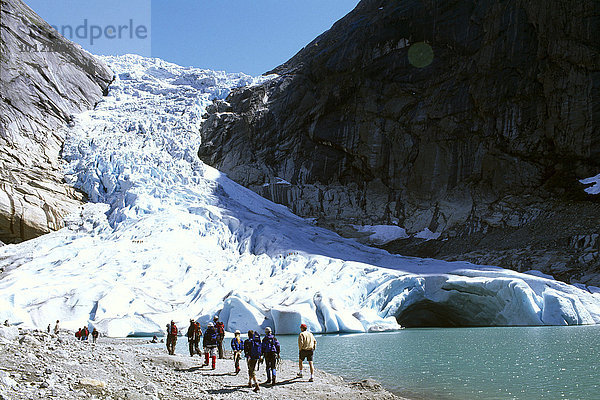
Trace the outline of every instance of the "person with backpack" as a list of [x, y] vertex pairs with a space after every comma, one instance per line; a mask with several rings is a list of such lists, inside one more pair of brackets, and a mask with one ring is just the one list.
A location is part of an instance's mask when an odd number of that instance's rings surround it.
[[75, 334], [76, 339], [78, 340], [82, 340], [82, 331], [80, 327], [77, 332]]
[[175, 353], [176, 344], [177, 340], [178, 329], [176, 325], [172, 319], [171, 324], [167, 324], [167, 340], [166, 345], [168, 350], [168, 354], [170, 355], [174, 355]]
[[209, 366], [209, 356], [212, 361], [212, 369], [214, 370], [216, 367], [216, 351], [218, 344], [218, 334], [213, 323], [209, 323], [203, 337], [203, 345], [205, 353], [205, 359], [204, 366]]
[[89, 330], [86, 325], [82, 329], [81, 339], [85, 341], [87, 341], [89, 336]]
[[265, 383], [273, 385], [277, 384], [276, 383], [276, 368], [277, 358], [279, 357], [280, 349], [280, 345], [276, 337], [272, 333], [271, 327], [265, 327], [265, 336], [262, 342], [262, 351], [265, 362], [266, 373], [267, 375], [267, 379]]
[[97, 329], [95, 327], [92, 332], [93, 343], [96, 343], [97, 339], [98, 339], [99, 333]]
[[198, 329], [199, 325], [192, 319], [190, 319], [190, 325], [186, 334], [188, 341], [190, 356], [197, 354], [201, 355], [199, 347], [199, 336]]
[[195, 330], [194, 343], [194, 348], [197, 353], [201, 358], [202, 354], [199, 347], [201, 337], [203, 336], [200, 324], [197, 320], [194, 325]]
[[57, 319], [56, 324], [54, 328], [54, 334], [57, 335], [58, 335], [60, 331], [59, 324], [59, 319], [58, 321]]
[[213, 319], [215, 327], [216, 330], [218, 335], [217, 340], [218, 347], [219, 359], [223, 359], [224, 357], [223, 342], [225, 335], [225, 330], [223, 322], [219, 321], [219, 317], [215, 315]]
[[296, 377], [302, 378], [303, 360], [306, 358], [309, 364], [310, 370], [310, 377], [309, 382], [313, 382], [314, 367], [313, 364], [313, 354], [316, 347], [317, 342], [312, 333], [307, 330], [307, 324], [301, 324], [300, 327], [301, 332], [298, 337], [299, 355], [299, 372]]
[[248, 332], [248, 338], [244, 342], [244, 354], [247, 361], [249, 381], [248, 383], [249, 387], [253, 386], [252, 382], [253, 380], [255, 385], [254, 391], [258, 392], [260, 389], [256, 375], [257, 364], [261, 358], [262, 350], [262, 344], [258, 332], [254, 332], [250, 329]]
[[235, 372], [237, 375], [240, 371], [240, 367], [239, 365], [241, 357], [241, 354], [244, 349], [244, 343], [241, 338], [241, 333], [238, 329], [235, 332], [235, 337], [231, 341], [231, 347], [233, 352], [233, 356], [235, 368]]

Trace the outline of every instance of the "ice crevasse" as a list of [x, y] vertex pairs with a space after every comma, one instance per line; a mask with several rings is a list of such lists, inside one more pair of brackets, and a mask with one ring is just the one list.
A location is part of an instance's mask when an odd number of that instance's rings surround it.
[[73, 126], [64, 129], [67, 138], [63, 151], [66, 181], [87, 194], [91, 202], [67, 218], [65, 228], [22, 244], [0, 246], [0, 320], [8, 319], [27, 327], [44, 328], [59, 318], [63, 327], [73, 330], [86, 324], [109, 336], [143, 335], [163, 332], [165, 324], [173, 319], [183, 328], [192, 317], [204, 325], [218, 314], [229, 331], [272, 327], [277, 334], [296, 333], [300, 324], [305, 322], [313, 332], [357, 332], [391, 330], [404, 326], [475, 326], [599, 324], [600, 320], [600, 294], [598, 288], [567, 285], [535, 273], [520, 273], [495, 267], [398, 256], [353, 241], [316, 226], [239, 185], [197, 159], [198, 129], [205, 109], [213, 100], [225, 98], [231, 92], [273, 77], [261, 77], [185, 68], [159, 60], [130, 55], [104, 58], [117, 75], [108, 95], [94, 110], [77, 115]]

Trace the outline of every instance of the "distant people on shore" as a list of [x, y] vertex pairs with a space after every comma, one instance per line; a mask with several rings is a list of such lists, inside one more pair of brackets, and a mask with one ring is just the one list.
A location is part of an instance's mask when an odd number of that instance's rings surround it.
[[4, 321], [4, 326], [9, 327], [10, 327], [10, 323], [9, 323], [8, 319]]
[[154, 335], [151, 341], [149, 342], [152, 343], [159, 343], [159, 339], [158, 339], [157, 335]]
[[89, 336], [89, 330], [88, 328], [84, 326], [83, 328], [79, 328], [77, 332], [75, 333], [75, 337], [79, 340], [83, 341], [87, 341]]
[[50, 333], [51, 331], [51, 324], [48, 324], [47, 331], [47, 333]]
[[177, 339], [178, 329], [176, 325], [172, 319], [170, 323], [171, 324], [167, 324], [167, 338], [166, 345], [168, 352], [169, 355], [173, 355], [175, 354], [175, 350]]
[[213, 319], [215, 327], [215, 329], [217, 333], [217, 343], [218, 347], [219, 359], [223, 359], [224, 357], [223, 341], [225, 336], [225, 331], [223, 322], [219, 321], [219, 317], [215, 315]]
[[57, 335], [58, 335], [60, 331], [59, 324], [59, 320], [57, 320], [54, 328], [54, 334]]
[[202, 354], [199, 348], [199, 344], [202, 333], [200, 329], [200, 323], [193, 320], [195, 319], [190, 319], [190, 325], [186, 334], [188, 338], [188, 343], [190, 355], [191, 357], [195, 354], [201, 355]]
[[248, 374], [249, 379], [248, 384], [251, 389], [254, 381], [254, 392], [258, 392], [260, 389], [256, 376], [255, 372], [260, 359], [261, 359], [262, 349], [262, 344], [260, 339], [260, 335], [256, 332], [249, 330], [248, 333], [248, 338], [244, 342], [244, 352], [246, 360], [247, 360]]
[[209, 323], [203, 337], [203, 344], [205, 355], [205, 359], [204, 366], [209, 366], [209, 357], [212, 361], [212, 369], [216, 369], [216, 355], [218, 344], [218, 334], [216, 329], [213, 323]]
[[235, 369], [235, 374], [238, 374], [240, 371], [240, 361], [242, 352], [244, 349], [244, 343], [241, 338], [241, 332], [237, 329], [234, 334], [235, 335], [231, 342], [231, 346], [233, 353], [233, 357]]
[[310, 377], [309, 382], [313, 382], [313, 376], [314, 372], [313, 359], [314, 351], [316, 348], [316, 340], [311, 332], [307, 330], [307, 324], [301, 324], [300, 329], [301, 331], [298, 338], [299, 356], [299, 371], [297, 377], [301, 378], [303, 376], [302, 372], [303, 368], [303, 360], [305, 359], [308, 361], [310, 370]]
[[267, 379], [265, 383], [267, 384], [276, 385], [276, 366], [280, 351], [280, 345], [276, 337], [272, 333], [271, 327], [265, 327], [265, 336], [262, 341], [262, 351], [265, 362], [265, 367], [266, 371]]

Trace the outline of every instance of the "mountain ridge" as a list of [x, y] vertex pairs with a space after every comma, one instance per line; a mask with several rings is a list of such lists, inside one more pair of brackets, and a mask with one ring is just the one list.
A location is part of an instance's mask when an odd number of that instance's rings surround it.
[[[586, 193], [580, 180], [597, 175], [600, 168], [600, 49], [593, 36], [600, 24], [597, 2], [524, 1], [445, 2], [412, 0], [403, 2], [366, 0], [285, 63], [271, 71], [281, 76], [263, 85], [232, 93], [228, 98], [209, 107], [198, 153], [203, 161], [227, 173], [235, 181], [347, 237], [362, 237], [353, 225], [391, 225], [404, 228], [413, 239], [395, 241], [384, 248], [401, 254], [488, 263], [518, 270], [539, 269], [567, 282], [600, 283], [600, 230], [594, 221], [600, 213], [600, 196]], [[419, 241], [413, 237], [426, 230], [438, 234], [439, 240]], [[432, 59], [410, 59], [411, 48]], [[586, 246], [577, 245], [582, 236]], [[547, 220], [551, 229], [542, 229]]]
[[1, 0], [1, 38], [0, 79], [2, 90], [0, 94], [0, 188], [0, 240], [11, 243], [30, 239], [64, 226], [64, 217], [83, 203], [85, 199], [83, 195], [64, 183], [59, 154], [65, 138], [60, 135], [60, 128], [72, 122], [73, 114], [92, 108], [101, 100], [113, 78], [113, 73], [103, 63], [74, 43], [64, 38], [20, 0]]

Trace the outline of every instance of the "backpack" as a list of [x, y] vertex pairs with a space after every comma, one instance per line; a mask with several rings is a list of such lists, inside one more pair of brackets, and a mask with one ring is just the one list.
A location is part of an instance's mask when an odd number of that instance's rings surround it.
[[224, 326], [223, 322], [219, 321], [220, 322], [217, 322], [215, 326], [216, 326], [218, 334], [219, 337], [222, 338], [225, 336]]
[[278, 352], [278, 344], [276, 338], [272, 335], [270, 335], [265, 337], [263, 345], [265, 352]]
[[175, 336], [178, 334], [178, 330], [175, 324], [172, 324], [171, 327], [171, 334]]
[[250, 344], [250, 358], [253, 359], [258, 359], [261, 357], [262, 349], [262, 345], [260, 340], [260, 336], [256, 333], [254, 337], [251, 341]]

